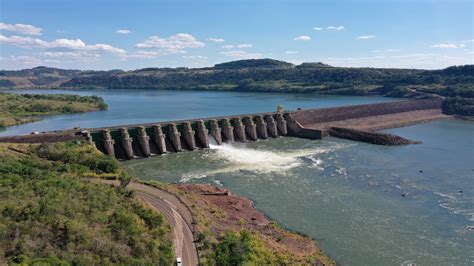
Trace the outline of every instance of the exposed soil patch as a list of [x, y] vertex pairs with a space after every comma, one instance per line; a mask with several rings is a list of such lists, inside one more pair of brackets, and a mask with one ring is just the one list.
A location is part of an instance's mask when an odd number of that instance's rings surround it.
[[448, 118], [451, 116], [444, 115], [440, 109], [428, 109], [424, 110], [420, 110], [397, 113], [391, 114], [371, 116], [335, 121], [306, 125], [305, 126], [309, 128], [320, 129], [326, 130], [330, 127], [341, 127], [362, 130], [376, 131], [379, 130], [404, 126], [440, 119]]
[[181, 184], [176, 186], [179, 191], [180, 197], [189, 205], [191, 210], [197, 218], [197, 230], [211, 230], [213, 236], [218, 236], [227, 231], [239, 231], [244, 229], [252, 231], [259, 235], [267, 246], [276, 253], [286, 256], [291, 257], [293, 262], [298, 263], [323, 263], [319, 265], [331, 265], [333, 262], [321, 252], [314, 239], [295, 233], [284, 230], [270, 220], [261, 212], [257, 210], [251, 200], [233, 194], [226, 189], [204, 184]]

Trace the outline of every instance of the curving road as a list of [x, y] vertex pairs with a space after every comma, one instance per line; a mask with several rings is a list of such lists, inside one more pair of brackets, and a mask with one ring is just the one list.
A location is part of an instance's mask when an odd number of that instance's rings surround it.
[[[176, 257], [181, 257], [183, 266], [193, 266], [199, 264], [198, 256], [191, 227], [192, 221], [192, 215], [183, 203], [174, 195], [163, 190], [138, 183], [130, 183], [126, 188], [136, 191], [138, 197], [152, 207], [162, 213], [171, 226], [173, 231], [173, 242], [176, 254]], [[110, 184], [119, 185], [119, 181], [100, 180], [100, 182]]]

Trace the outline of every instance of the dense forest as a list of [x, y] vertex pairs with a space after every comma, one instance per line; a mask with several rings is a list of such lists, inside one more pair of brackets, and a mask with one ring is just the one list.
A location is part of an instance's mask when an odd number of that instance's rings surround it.
[[317, 93], [347, 95], [383, 95], [393, 97], [422, 98], [431, 97], [451, 97], [474, 98], [474, 65], [454, 66], [439, 70], [334, 67], [321, 63], [305, 63], [298, 65], [270, 59], [252, 59], [235, 61], [204, 68], [147, 68], [130, 71], [113, 70], [109, 71], [87, 71], [69, 70], [41, 67], [26, 70], [14, 71], [0, 71], [0, 88], [56, 88], [79, 89], [88, 88], [113, 89], [158, 89], [181, 90], [225, 90], [240, 91]]
[[120, 177], [124, 180], [129, 179], [116, 160], [98, 152], [91, 145], [72, 143], [60, 143], [58, 144], [28, 145], [0, 144], [0, 231], [0, 264], [43, 265], [89, 265], [100, 264], [143, 265], [147, 264], [172, 265], [174, 258], [169, 226], [162, 215], [144, 207], [130, 192], [87, 181], [86, 177]]

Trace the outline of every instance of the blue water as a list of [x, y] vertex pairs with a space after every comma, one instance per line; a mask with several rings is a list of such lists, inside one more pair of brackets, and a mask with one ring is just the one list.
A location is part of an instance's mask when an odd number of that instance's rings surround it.
[[123, 163], [132, 174], [144, 179], [155, 179], [167, 182], [177, 182], [208, 183], [227, 187], [235, 193], [249, 197], [256, 202], [256, 206], [285, 227], [305, 233], [316, 238], [324, 251], [343, 265], [439, 265], [474, 265], [474, 232], [468, 229], [474, 225], [474, 123], [456, 120], [444, 120], [386, 131], [412, 139], [421, 140], [423, 144], [392, 147], [374, 145], [333, 138], [315, 141], [292, 138], [283, 138], [229, 146], [215, 147], [211, 150], [169, 155]]
[[77, 127], [88, 128], [174, 120], [229, 115], [274, 111], [278, 105], [284, 105], [287, 109], [324, 107], [392, 101], [396, 99], [380, 97], [323, 96], [304, 94], [288, 94], [266, 93], [185, 91], [130, 90], [88, 90], [72, 91], [50, 90], [22, 90], [20, 91], [9, 91], [15, 93], [63, 93], [85, 95], [97, 95], [103, 97], [109, 107], [107, 111], [94, 112], [79, 114], [51, 116], [46, 119], [33, 123], [11, 127], [0, 132], [0, 136], [26, 134], [36, 131], [47, 131]]
[[[474, 224], [474, 122], [459, 120], [444, 120], [386, 131], [411, 139], [423, 141], [418, 145], [387, 147], [332, 138], [315, 141], [292, 138], [285, 138], [215, 147], [210, 150], [182, 153], [124, 162], [125, 167], [134, 175], [144, 179], [156, 179], [168, 182], [204, 182], [226, 187], [255, 201], [257, 207], [285, 227], [305, 233], [316, 238], [324, 251], [343, 265], [407, 265], [411, 263], [418, 265], [474, 265], [474, 232], [467, 229]], [[76, 127], [96, 127], [191, 118], [271, 111], [280, 103], [288, 109], [325, 107], [391, 101], [395, 99], [376, 97], [322, 96], [302, 94], [287, 94], [127, 90], [45, 91], [34, 90], [20, 93], [71, 93], [102, 96], [109, 105], [109, 110], [84, 114], [52, 116], [35, 123], [7, 128], [0, 135], [25, 134], [34, 131], [53, 130]]]

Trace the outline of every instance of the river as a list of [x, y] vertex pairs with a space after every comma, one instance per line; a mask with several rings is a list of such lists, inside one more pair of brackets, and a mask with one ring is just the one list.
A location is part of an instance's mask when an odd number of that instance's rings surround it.
[[[443, 120], [385, 131], [423, 142], [417, 145], [390, 147], [373, 145], [334, 138], [313, 141], [294, 138], [283, 138], [247, 143], [220, 146], [207, 150], [169, 155], [124, 162], [125, 167], [133, 174], [143, 179], [155, 179], [167, 182], [204, 182], [226, 187], [237, 194], [249, 197], [255, 201], [257, 207], [283, 226], [315, 237], [324, 251], [343, 265], [410, 265], [474, 265], [474, 232], [467, 229], [474, 224], [474, 123], [460, 120]], [[35, 123], [8, 128], [2, 135], [8, 135], [81, 126], [92, 127], [267, 111], [274, 110], [278, 104], [283, 104], [287, 109], [324, 107], [388, 101], [393, 99], [374, 97], [319, 96], [299, 94], [280, 94], [216, 92], [142, 91], [113, 90], [109, 91], [90, 91], [76, 92], [83, 95], [98, 95], [103, 97], [110, 107], [107, 111], [83, 114], [54, 116]]]

